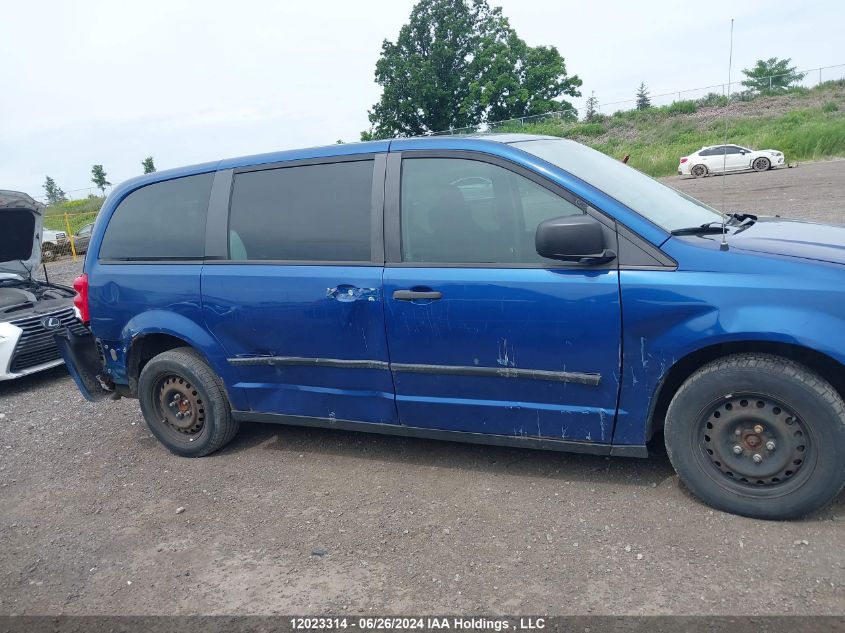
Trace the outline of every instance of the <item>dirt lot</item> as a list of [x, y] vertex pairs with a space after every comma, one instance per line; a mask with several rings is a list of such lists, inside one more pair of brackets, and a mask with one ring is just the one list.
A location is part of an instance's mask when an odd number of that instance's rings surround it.
[[[215, 456], [192, 461], [171, 456], [151, 437], [132, 399], [91, 405], [83, 400], [62, 368], [0, 386], [0, 614], [374, 613], [723, 614], [845, 614], [845, 494], [822, 512], [799, 522], [759, 522], [712, 511], [692, 498], [680, 487], [663, 451], [648, 460], [593, 457], [272, 426], [246, 425], [232, 445]], [[731, 208], [845, 222], [845, 162], [808, 165], [773, 173], [730, 176], [725, 180]], [[721, 177], [697, 181], [670, 179], [672, 184], [715, 204], [721, 199]], [[52, 278], [68, 282], [80, 267], [67, 261], [50, 265]]]
[[754, 172], [702, 178], [678, 177], [666, 178], [662, 181], [719, 209], [769, 215], [781, 215], [785, 217], [829, 223], [845, 223], [845, 160], [800, 164], [790, 169], [786, 168], [760, 173]]

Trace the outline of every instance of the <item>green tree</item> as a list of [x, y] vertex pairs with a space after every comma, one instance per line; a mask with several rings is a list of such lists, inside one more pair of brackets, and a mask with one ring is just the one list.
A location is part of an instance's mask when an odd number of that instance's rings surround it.
[[550, 111], [571, 109], [571, 104], [559, 98], [565, 95], [580, 96], [578, 76], [567, 76], [564, 60], [555, 47], [530, 47], [518, 37], [498, 8], [491, 8], [485, 0], [421, 0], [413, 7], [408, 24], [402, 27], [395, 43], [385, 40], [375, 71], [376, 82], [384, 89], [381, 97], [368, 114], [372, 127], [361, 138], [382, 138], [395, 135], [406, 136], [476, 126], [483, 122], [526, 116]]
[[108, 178], [102, 164], [96, 164], [92, 166], [92, 181], [95, 185], [104, 195], [106, 186], [111, 186], [111, 183], [106, 179]]
[[651, 107], [651, 103], [648, 89], [645, 83], [641, 82], [636, 94], [636, 110], [643, 110], [647, 109]]
[[143, 169], [143, 174], [156, 173], [156, 168], [154, 162], [153, 156], [149, 156], [141, 162]]
[[66, 201], [66, 197], [65, 193], [50, 176], [46, 176], [44, 185], [43, 186], [48, 204], [49, 205], [59, 204]]
[[796, 72], [796, 66], [790, 66], [791, 58], [779, 59], [775, 57], [765, 60], [758, 60], [753, 68], [741, 71], [746, 75], [747, 79], [741, 82], [743, 86], [760, 94], [771, 94], [783, 92], [805, 77], [807, 73]]
[[587, 100], [585, 106], [586, 110], [584, 119], [587, 121], [593, 121], [597, 117], [599, 104], [598, 100], [595, 96], [594, 92], [592, 92], [590, 97]]

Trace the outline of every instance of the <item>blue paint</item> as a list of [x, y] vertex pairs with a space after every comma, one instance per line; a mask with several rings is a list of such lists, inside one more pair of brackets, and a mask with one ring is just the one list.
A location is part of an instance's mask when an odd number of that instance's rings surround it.
[[[491, 434], [540, 437], [638, 446], [648, 441], [648, 415], [661, 381], [675, 364], [697, 351], [721, 343], [776, 342], [814, 350], [841, 364], [845, 362], [845, 228], [771, 220], [731, 233], [729, 251], [719, 250], [721, 236], [677, 237], [602, 192], [599, 183], [587, 183], [507, 143], [508, 138], [434, 137], [333, 146], [252, 156], [151, 174], [127, 181], [115, 188], [98, 216], [86, 258], [93, 334], [116, 355], [105, 354], [106, 369], [115, 383], [128, 384], [126, 357], [138, 337], [159, 333], [177, 337], [200, 352], [224, 381], [234, 409]], [[98, 262], [97, 253], [111, 215], [122, 199], [138, 187], [170, 179], [218, 170], [314, 158], [418, 150], [469, 151], [509, 160], [574, 193], [678, 262], [677, 270], [619, 269], [352, 266], [201, 262], [176, 264], [119, 264]], [[389, 371], [389, 363], [593, 373], [602, 375], [598, 385], [524, 378]], [[228, 358], [273, 356], [380, 361], [384, 368], [230, 364]], [[426, 287], [443, 292], [442, 300], [397, 301], [393, 290]]]

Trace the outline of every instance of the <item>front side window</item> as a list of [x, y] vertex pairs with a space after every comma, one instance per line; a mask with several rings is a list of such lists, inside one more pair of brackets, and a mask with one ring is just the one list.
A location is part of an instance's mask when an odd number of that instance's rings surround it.
[[338, 261], [371, 261], [371, 195], [374, 160], [363, 160], [262, 170], [235, 174], [229, 221], [229, 250], [231, 260]]
[[134, 191], [121, 201], [109, 220], [99, 253], [101, 259], [129, 260], [200, 259], [204, 257], [205, 231], [208, 204], [214, 173], [208, 173], [180, 178], [151, 184]]
[[502, 167], [474, 160], [451, 158], [405, 158], [402, 168], [401, 197], [402, 261], [434, 263], [490, 263], [499, 264], [552, 262], [537, 254], [534, 241], [537, 225], [547, 219], [585, 213], [582, 207], [563, 198], [535, 182]]

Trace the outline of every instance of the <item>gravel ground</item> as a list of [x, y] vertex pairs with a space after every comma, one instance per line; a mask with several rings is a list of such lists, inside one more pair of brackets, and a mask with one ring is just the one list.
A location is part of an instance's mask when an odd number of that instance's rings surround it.
[[706, 177], [699, 179], [678, 176], [662, 179], [665, 183], [719, 209], [785, 217], [828, 223], [845, 224], [845, 160], [800, 164], [793, 168], [783, 168], [761, 173], [755, 172]]
[[[845, 496], [807, 520], [779, 523], [750, 520], [709, 510], [681, 488], [663, 451], [646, 460], [570, 455], [277, 426], [245, 425], [234, 442], [218, 454], [197, 461], [168, 454], [149, 434], [134, 400], [109, 401], [93, 405], [83, 400], [62, 367], [0, 386], [0, 614], [444, 613], [575, 614], [845, 614]], [[843, 222], [845, 162], [808, 165], [772, 173], [729, 176], [724, 183], [737, 209]], [[671, 184], [711, 202], [719, 202], [722, 178], [670, 180]], [[49, 265], [51, 278], [69, 284], [81, 264], [63, 260]]]

